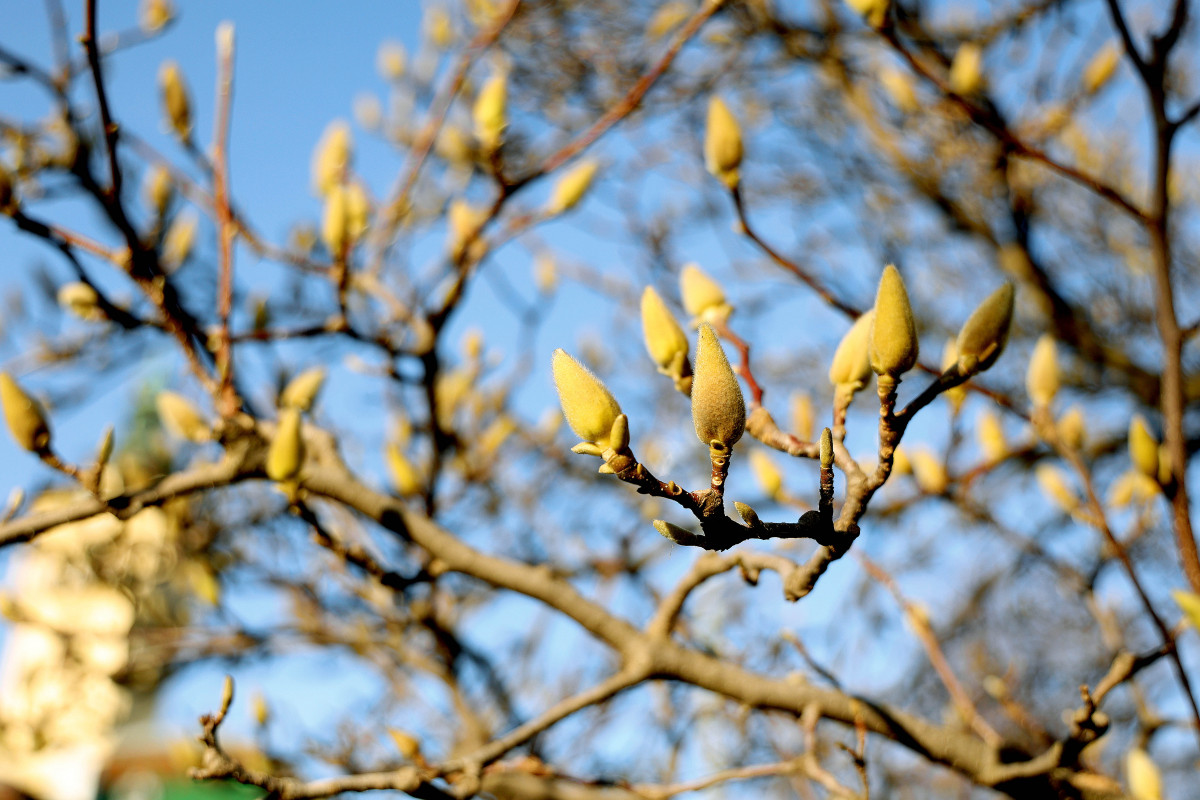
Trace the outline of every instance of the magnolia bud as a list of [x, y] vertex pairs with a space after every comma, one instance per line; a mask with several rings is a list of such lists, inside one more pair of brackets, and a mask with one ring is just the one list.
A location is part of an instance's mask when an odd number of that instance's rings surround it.
[[405, 497], [416, 495], [422, 491], [423, 485], [420, 474], [416, 468], [404, 454], [398, 445], [394, 443], [388, 443], [386, 450], [386, 461], [389, 474], [393, 485], [398, 493]]
[[191, 137], [192, 122], [189, 96], [179, 66], [175, 61], [168, 60], [161, 65], [158, 77], [162, 102], [170, 127], [181, 140], [186, 141]]
[[993, 463], [1003, 460], [1009, 451], [1003, 427], [997, 415], [989, 408], [980, 413], [976, 426], [979, 444], [987, 463]]
[[753, 449], [750, 454], [749, 459], [753, 473], [766, 497], [775, 498], [781, 493], [783, 482], [783, 476], [771, 457], [764, 451], [760, 449]]
[[564, 415], [571, 429], [584, 441], [597, 444], [602, 450], [608, 447], [613, 424], [621, 413], [619, 405], [605, 386], [596, 376], [561, 349], [555, 349], [552, 361], [552, 370]]
[[407, 54], [403, 44], [393, 41], [386, 41], [381, 44], [377, 53], [376, 64], [380, 76], [389, 81], [396, 81], [403, 77], [407, 64]]
[[270, 716], [270, 709], [266, 699], [261, 693], [256, 692], [251, 699], [252, 713], [256, 723], [259, 727], [264, 726], [269, 722]]
[[896, 378], [913, 367], [917, 360], [919, 348], [914, 319], [905, 287], [898, 270], [892, 265], [886, 265], [878, 287], [871, 330], [869, 354], [872, 369], [878, 374]]
[[114, 445], [114, 428], [111, 424], [105, 427], [100, 444], [97, 450], [96, 461], [96, 466], [101, 469], [106, 465], [112, 453]]
[[923, 446], [913, 451], [911, 458], [911, 466], [914, 478], [919, 488], [926, 493], [936, 495], [944, 493], [948, 487], [949, 479], [942, 461], [935, 456], [933, 452]]
[[1082, 409], [1078, 406], [1072, 406], [1058, 421], [1056, 428], [1059, 439], [1068, 449], [1077, 450], [1083, 446], [1086, 435], [1086, 424]]
[[807, 392], [794, 392], [790, 398], [790, 425], [795, 436], [806, 441], [811, 440], [814, 430], [814, 413], [812, 397]]
[[336, 119], [328, 124], [314, 150], [311, 164], [313, 191], [319, 196], [324, 196], [334, 187], [342, 184], [349, 169], [353, 151], [353, 139], [348, 125], [344, 120]]
[[342, 185], [334, 185], [325, 194], [325, 203], [323, 213], [321, 231], [322, 240], [330, 254], [338, 258], [345, 252], [348, 243], [347, 192]]
[[1135, 748], [1128, 751], [1125, 758], [1125, 764], [1128, 784], [1131, 796], [1136, 800], [1163, 800], [1161, 772], [1149, 755], [1143, 749]]
[[553, 189], [545, 210], [547, 215], [553, 215], [562, 213], [574, 207], [582, 198], [590, 186], [598, 166], [596, 162], [591, 160], [585, 160], [560, 177]]
[[1055, 340], [1048, 334], [1044, 334], [1038, 339], [1031, 356], [1026, 378], [1027, 392], [1037, 408], [1048, 407], [1059, 389], [1059, 372], [1056, 355]]
[[144, 32], [153, 33], [161, 29], [175, 17], [175, 10], [170, 0], [143, 0], [139, 10], [139, 25]]
[[159, 259], [161, 267], [168, 273], [174, 272], [186, 262], [190, 255], [194, 245], [199, 219], [195, 212], [190, 209], [175, 216], [164, 235], [161, 254]]
[[102, 318], [103, 314], [98, 304], [98, 296], [95, 290], [87, 284], [82, 282], [73, 282], [64, 285], [57, 291], [57, 300], [60, 306], [81, 319], [90, 320]]
[[1150, 432], [1144, 418], [1139, 414], [1135, 414], [1131, 419], [1128, 435], [1128, 445], [1130, 457], [1134, 467], [1141, 473], [1149, 477], [1157, 479], [1159, 468], [1159, 452], [1158, 441]]
[[202, 414], [182, 395], [169, 391], [162, 391], [156, 398], [156, 408], [160, 420], [166, 430], [180, 438], [196, 442], [208, 441], [211, 437], [211, 426]]
[[1007, 341], [1013, 313], [1014, 297], [1013, 283], [1005, 283], [978, 306], [960, 330], [956, 344], [958, 369], [961, 375], [972, 375], [986, 370], [993, 365], [1003, 350]]
[[720, 343], [712, 328], [706, 324], [700, 327], [691, 399], [694, 428], [701, 443], [729, 451], [744, 433], [746, 411], [741, 390]]
[[265, 470], [268, 477], [274, 481], [281, 482], [292, 479], [299, 473], [304, 457], [304, 445], [301, 433], [301, 415], [299, 410], [294, 408], [283, 408], [280, 413], [275, 434], [270, 443], [266, 459]]
[[164, 216], [174, 191], [174, 185], [169, 170], [161, 164], [155, 164], [145, 175], [143, 187], [143, 194], [145, 201], [158, 217]]
[[26, 393], [8, 373], [0, 373], [0, 398], [6, 422], [15, 441], [25, 450], [37, 453], [46, 450], [50, 444], [50, 433], [48, 425], [40, 405]]
[[686, 312], [696, 318], [713, 322], [724, 321], [732, 312], [732, 307], [727, 303], [722, 289], [715, 281], [694, 264], [686, 264], [681, 271], [680, 276], [681, 299]]
[[[951, 406], [953, 413], [959, 413], [968, 393], [965, 386], [961, 384], [944, 391], [943, 396]], [[958, 358], [956, 338], [949, 338], [943, 349], [941, 364], [941, 368], [944, 372], [952, 367], [957, 368]]]
[[654, 520], [652, 524], [657, 531], [665, 538], [677, 544], [687, 544], [694, 543], [698, 537], [692, 532], [682, 528], [664, 520]]
[[1193, 593], [1183, 590], [1175, 590], [1171, 592], [1173, 598], [1186, 618], [1193, 628], [1200, 630], [1200, 594]]
[[835, 351], [829, 373], [829, 381], [836, 387], [845, 387], [849, 391], [857, 391], [867, 383], [872, 373], [869, 353], [871, 328], [875, 312], [871, 310], [860, 315], [840, 341]]
[[982, 62], [983, 56], [982, 48], [977, 43], [967, 42], [960, 45], [953, 58], [950, 68], [949, 83], [953, 91], [961, 95], [970, 95], [979, 90], [983, 84]]
[[450, 202], [447, 211], [447, 219], [448, 247], [453, 258], [457, 259], [461, 257], [468, 241], [472, 241], [471, 253], [472, 259], [482, 251], [483, 243], [477, 236], [488, 216], [488, 210], [474, 207], [459, 197]]
[[1069, 514], [1073, 512], [1079, 505], [1079, 498], [1069, 486], [1066, 476], [1062, 469], [1052, 464], [1042, 463], [1036, 467], [1036, 476], [1039, 486], [1044, 493], [1058, 504], [1062, 510]]
[[1115, 41], [1109, 41], [1097, 52], [1085, 67], [1082, 82], [1085, 93], [1090, 94], [1094, 93], [1104, 86], [1111, 78], [1119, 64], [1122, 53], [1122, 47]]
[[734, 501], [734, 505], [736, 510], [748, 527], [755, 528], [762, 525], [761, 520], [756, 511], [746, 503]]
[[714, 95], [709, 102], [704, 147], [706, 166], [709, 172], [732, 189], [739, 184], [739, 168], [743, 155], [743, 147], [739, 125], [736, 119], [722, 100]]
[[313, 367], [293, 377], [280, 394], [279, 401], [279, 406], [295, 408], [301, 411], [309, 411], [316, 396], [322, 387], [326, 376], [326, 370], [322, 367]]
[[473, 109], [473, 116], [476, 136], [485, 152], [493, 152], [499, 148], [507, 122], [507, 86], [506, 77], [502, 74], [493, 74], [478, 92]]
[[644, 338], [647, 351], [660, 371], [668, 371], [681, 353], [686, 360], [689, 347], [688, 341], [685, 334], [657, 292], [652, 287], [646, 286], [641, 299], [641, 314]]
[[827, 470], [832, 468], [834, 460], [834, 453], [833, 446], [832, 431], [827, 427], [822, 429], [820, 440], [820, 447], [819, 451], [821, 468]]

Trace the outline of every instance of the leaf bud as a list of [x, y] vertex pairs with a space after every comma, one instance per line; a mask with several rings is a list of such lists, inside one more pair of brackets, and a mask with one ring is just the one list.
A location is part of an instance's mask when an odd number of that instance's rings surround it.
[[1145, 420], [1140, 414], [1135, 414], [1131, 420], [1128, 433], [1128, 447], [1131, 460], [1135, 469], [1148, 477], [1157, 479], [1159, 470], [1159, 443], [1151, 433]]
[[[967, 391], [965, 385], [960, 384], [944, 391], [942, 395], [950, 405], [953, 413], [958, 414], [961, 410], [962, 406], [966, 399]], [[958, 360], [957, 343], [956, 338], [948, 338], [943, 350], [941, 364], [941, 368], [943, 372], [953, 367], [957, 367]]]
[[268, 477], [277, 482], [283, 482], [292, 479], [299, 473], [304, 457], [304, 445], [301, 430], [301, 415], [299, 410], [294, 408], [284, 408], [280, 412], [275, 433], [270, 443], [266, 459], [265, 470]]
[[694, 428], [701, 442], [712, 447], [717, 446], [728, 451], [740, 439], [744, 431], [746, 416], [745, 404], [739, 385], [717, 336], [709, 325], [700, 325], [691, 399]]
[[664, 520], [654, 520], [652, 524], [657, 531], [665, 538], [677, 544], [687, 545], [696, 543], [700, 538], [694, 533]]
[[740, 129], [737, 120], [722, 100], [715, 95], [710, 98], [708, 109], [704, 147], [706, 166], [709, 172], [733, 190], [739, 183], [739, 169], [743, 156], [743, 147]]
[[115, 433], [113, 425], [109, 424], [104, 431], [97, 451], [96, 460], [96, 464], [97, 468], [102, 469], [108, 462], [113, 450]]
[[318, 196], [325, 196], [330, 190], [344, 182], [352, 160], [353, 150], [353, 140], [349, 126], [343, 119], [335, 119], [327, 125], [313, 152], [311, 167], [313, 191]]
[[161, 65], [158, 76], [162, 104], [170, 127], [181, 141], [187, 141], [191, 138], [192, 124], [190, 102], [187, 89], [178, 64], [171, 59]]
[[680, 276], [681, 299], [686, 312], [699, 320], [713, 322], [721, 322], [727, 319], [732, 312], [732, 307], [727, 303], [722, 287], [694, 264], [686, 264], [681, 271]]
[[282, 391], [279, 398], [279, 406], [284, 407], [292, 407], [304, 412], [309, 411], [317, 394], [322, 388], [326, 375], [326, 370], [322, 367], [314, 367], [300, 373], [291, 379]]
[[545, 210], [546, 215], [556, 215], [571, 209], [581, 200], [591, 184], [598, 167], [597, 163], [592, 160], [584, 160], [560, 177], [553, 189]]
[[50, 444], [50, 430], [40, 404], [26, 393], [6, 371], [0, 374], [0, 398], [6, 422], [13, 437], [19, 446], [30, 452], [39, 453], [48, 449]]
[[1014, 287], [1012, 283], [1005, 283], [985, 299], [974, 311], [960, 330], [956, 344], [958, 369], [961, 375], [973, 375], [986, 370], [992, 366], [1002, 352], [1007, 341], [1013, 315], [1014, 297]]
[[169, 391], [161, 391], [156, 398], [156, 409], [160, 420], [166, 430], [177, 437], [195, 442], [201, 442], [211, 440], [211, 427], [208, 421], [194, 405], [180, 394]]
[[822, 429], [820, 440], [820, 449], [819, 451], [821, 468], [827, 470], [832, 468], [834, 460], [832, 433], [830, 429], [827, 427]]
[[492, 75], [481, 88], [476, 98], [473, 109], [473, 116], [476, 136], [485, 152], [490, 153], [498, 149], [502, 141], [504, 131], [507, 126], [507, 80], [505, 75], [498, 73]]
[[666, 372], [671, 368], [679, 354], [687, 357], [689, 345], [686, 335], [654, 288], [647, 285], [641, 299], [641, 313], [644, 341], [648, 353], [661, 372]]
[[879, 283], [874, 309], [869, 348], [871, 367], [877, 374], [897, 378], [912, 368], [917, 360], [919, 349], [915, 323], [906, 289], [898, 270], [892, 265], [886, 265]]
[[735, 508], [748, 527], [755, 528], [762, 526], [762, 522], [756, 511], [746, 503], [735, 501], [734, 504]]
[[836, 387], [845, 387], [845, 391], [854, 392], [866, 385], [872, 373], [870, 357], [870, 340], [872, 323], [874, 318], [874, 310], [869, 310], [858, 317], [840, 341], [835, 351], [829, 373], [829, 381]]
[[595, 443], [602, 450], [608, 448], [613, 425], [621, 411], [619, 405], [605, 386], [595, 375], [560, 348], [553, 351], [552, 370], [564, 415], [570, 427], [583, 441]]
[[609, 442], [609, 446], [613, 451], [620, 452], [628, 449], [630, 440], [629, 435], [628, 419], [626, 415], [622, 413], [617, 415], [610, 429]]
[[1036, 343], [1031, 356], [1027, 372], [1026, 381], [1027, 391], [1036, 408], [1048, 407], [1057, 393], [1060, 383], [1055, 341], [1049, 334], [1043, 334]]

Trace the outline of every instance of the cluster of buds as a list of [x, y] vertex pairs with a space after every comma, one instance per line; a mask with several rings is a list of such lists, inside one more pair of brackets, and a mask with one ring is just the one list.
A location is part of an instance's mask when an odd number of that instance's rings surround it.
[[367, 230], [371, 205], [364, 186], [352, 177], [353, 141], [348, 125], [343, 120], [335, 120], [328, 125], [314, 151], [312, 162], [312, 180], [314, 192], [324, 200], [321, 229], [321, 238], [330, 254], [340, 261]]

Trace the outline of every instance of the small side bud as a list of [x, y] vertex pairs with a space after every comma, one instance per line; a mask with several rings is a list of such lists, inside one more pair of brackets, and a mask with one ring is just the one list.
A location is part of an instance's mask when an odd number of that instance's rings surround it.
[[584, 441], [594, 443], [602, 450], [608, 447], [614, 422], [622, 412], [617, 402], [601, 381], [591, 372], [560, 348], [553, 353], [552, 369], [564, 416], [572, 430]]
[[593, 160], [585, 160], [566, 173], [558, 180], [553, 189], [545, 210], [546, 215], [556, 215], [572, 209], [583, 197], [589, 188], [599, 165]]
[[736, 378], [716, 335], [708, 325], [701, 325], [691, 397], [694, 429], [701, 442], [712, 447], [714, 442], [729, 450], [740, 439], [744, 431], [746, 416], [744, 400]]
[[39, 403], [27, 394], [8, 373], [0, 373], [0, 398], [6, 422], [13, 437], [17, 444], [27, 451], [38, 453], [44, 452], [49, 448], [51, 437], [48, 424]]
[[108, 462], [113, 451], [115, 434], [113, 425], [109, 424], [104, 431], [99, 445], [97, 450], [96, 461], [96, 467], [101, 470]]
[[677, 544], [689, 544], [695, 542], [699, 537], [695, 534], [689, 531], [664, 520], [654, 520], [652, 524], [657, 531], [665, 538]]
[[577, 454], [603, 457], [603, 450], [599, 446], [592, 442], [580, 442], [571, 448], [572, 452]]
[[1159, 444], [1156, 438], [1151, 434], [1146, 421], [1140, 414], [1135, 414], [1131, 420], [1128, 433], [1128, 446], [1130, 458], [1136, 470], [1147, 477], [1157, 479], [1159, 470]]
[[714, 95], [709, 101], [704, 147], [706, 166], [709, 172], [731, 189], [735, 188], [740, 181], [739, 169], [743, 156], [743, 147], [740, 128], [737, 120], [722, 100]]
[[304, 457], [304, 446], [301, 431], [301, 412], [294, 408], [285, 408], [280, 413], [275, 434], [270, 443], [266, 459], [265, 470], [268, 477], [277, 482], [283, 482], [292, 479], [299, 473]]
[[627, 449], [630, 441], [629, 432], [628, 419], [626, 415], [622, 413], [617, 415], [611, 427], [609, 437], [609, 446], [614, 451], [619, 452]]
[[735, 508], [748, 527], [757, 528], [762, 526], [762, 522], [757, 513], [752, 507], [742, 502], [734, 501]]
[[195, 442], [201, 442], [211, 440], [211, 426], [208, 421], [193, 404], [181, 395], [170, 391], [162, 391], [156, 398], [156, 409], [160, 420], [166, 430], [179, 438]]
[[300, 373], [292, 378], [280, 394], [279, 403], [280, 407], [292, 407], [304, 412], [309, 411], [325, 380], [326, 370], [322, 367], [314, 367]]
[[832, 435], [831, 429], [827, 427], [822, 429], [820, 440], [820, 458], [821, 468], [827, 470], [832, 468], [834, 457]]
[[882, 274], [877, 293], [872, 324], [869, 350], [871, 367], [877, 374], [897, 378], [915, 365], [919, 351], [915, 322], [904, 283], [897, 269], [892, 265], [887, 265]]
[[158, 76], [161, 99], [169, 126], [182, 142], [190, 139], [193, 126], [189, 95], [178, 64], [171, 59], [161, 65]]
[[1044, 334], [1038, 339], [1031, 356], [1026, 378], [1027, 391], [1035, 407], [1041, 408], [1048, 407], [1053, 400], [1059, 389], [1060, 380], [1054, 339], [1048, 334]]
[[1007, 341], [1013, 315], [1014, 297], [1013, 283], [1005, 283], [978, 306], [960, 330], [957, 341], [957, 363], [959, 372], [964, 375], [973, 375], [989, 369], [1001, 354]]
[[387, 445], [385, 456], [390, 479], [397, 493], [404, 497], [410, 497], [418, 494], [422, 491], [423, 483], [419, 472], [396, 443], [392, 442]]

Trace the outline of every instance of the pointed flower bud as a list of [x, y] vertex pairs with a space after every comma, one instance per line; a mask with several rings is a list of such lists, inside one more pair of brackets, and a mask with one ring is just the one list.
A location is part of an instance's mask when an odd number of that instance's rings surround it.
[[158, 217], [163, 217], [174, 193], [174, 184], [168, 169], [161, 164], [155, 164], [145, 175], [143, 187], [143, 196], [145, 201]]
[[995, 363], [1007, 342], [1013, 314], [1014, 288], [1012, 283], [1005, 283], [978, 306], [960, 330], [957, 341], [957, 361], [959, 372], [964, 375], [973, 375], [986, 370]]
[[386, 462], [391, 481], [398, 494], [404, 497], [416, 495], [422, 491], [423, 483], [419, 472], [396, 443], [392, 442], [387, 444], [386, 453]]
[[869, 349], [871, 366], [877, 374], [897, 378], [912, 368], [917, 360], [919, 349], [915, 323], [906, 289], [898, 270], [892, 265], [887, 265], [881, 277], [875, 302]]
[[598, 167], [597, 163], [592, 160], [584, 160], [566, 173], [558, 180], [553, 189], [545, 210], [546, 214], [553, 215], [562, 213], [574, 207], [582, 198], [590, 186]]
[[641, 299], [641, 314], [645, 346], [651, 358], [661, 371], [668, 371], [681, 353], [686, 360], [689, 347], [687, 337], [654, 287], [646, 286]]
[[157, 32], [173, 19], [175, 15], [175, 10], [172, 3], [167, 0], [143, 0], [139, 9], [139, 25], [142, 30], [148, 33]]
[[162, 391], [156, 398], [156, 409], [160, 420], [166, 430], [177, 437], [196, 442], [208, 441], [211, 437], [211, 425], [194, 405], [180, 394], [169, 391]]
[[1128, 784], [1130, 793], [1135, 800], [1163, 800], [1161, 773], [1155, 763], [1147, 753], [1140, 748], [1135, 748], [1128, 751], [1125, 758], [1125, 764]]
[[314, 367], [300, 373], [292, 378], [280, 394], [279, 403], [281, 407], [291, 407], [305, 412], [310, 410], [315, 397], [322, 387], [326, 376], [326, 370], [322, 367]]
[[996, 414], [990, 409], [985, 409], [980, 415], [977, 421], [977, 434], [980, 447], [985, 459], [989, 463], [995, 463], [1004, 459], [1008, 454], [1009, 450], [1002, 424]]
[[265, 470], [268, 477], [277, 482], [289, 481], [299, 473], [304, 457], [304, 446], [301, 430], [301, 415], [299, 410], [294, 408], [284, 408], [280, 413], [275, 433], [270, 443], [266, 459]]
[[1099, 90], [1110, 80], [1119, 64], [1123, 49], [1116, 40], [1111, 40], [1100, 49], [1087, 64], [1084, 70], [1082, 82], [1085, 93], [1092, 94]]
[[959, 47], [954, 56], [950, 67], [949, 80], [950, 85], [954, 92], [961, 95], [971, 95], [983, 87], [983, 74], [982, 70], [983, 52], [979, 44], [971, 42], [965, 42]]
[[684, 544], [684, 545], [696, 543], [700, 538], [695, 534], [689, 531], [664, 520], [654, 520], [652, 524], [657, 531], [665, 538], [677, 544]]
[[192, 128], [191, 108], [187, 89], [178, 64], [171, 59], [161, 65], [158, 76], [162, 104], [170, 127], [183, 142], [190, 139]]
[[706, 324], [700, 327], [691, 399], [694, 428], [700, 441], [708, 446], [729, 450], [740, 438], [744, 431], [746, 416], [745, 404], [739, 385], [721, 345], [711, 327]]
[[493, 152], [500, 146], [507, 123], [507, 83], [506, 76], [502, 74], [493, 74], [478, 92], [473, 109], [473, 116], [476, 136], [485, 152]]
[[26, 393], [7, 372], [0, 374], [0, 398], [6, 422], [13, 437], [17, 444], [27, 451], [38, 453], [46, 450], [50, 444], [50, 431], [40, 404]]
[[836, 387], [846, 387], [846, 391], [856, 391], [866, 385], [872, 373], [869, 353], [871, 328], [875, 312], [871, 310], [860, 315], [840, 341], [835, 351], [829, 373], [829, 381]]
[[102, 318], [103, 314], [98, 304], [98, 295], [92, 287], [82, 282], [74, 282], [63, 285], [57, 292], [57, 300], [60, 306], [81, 319], [90, 320]]
[[353, 152], [353, 139], [348, 125], [343, 119], [334, 119], [325, 129], [314, 150], [311, 164], [313, 190], [316, 195], [324, 196], [334, 187], [343, 183], [349, 170]]
[[920, 447], [911, 454], [911, 466], [914, 478], [918, 486], [923, 492], [934, 495], [941, 495], [948, 489], [949, 479], [944, 464], [932, 451], [924, 447]]
[[602, 450], [608, 447], [613, 425], [621, 411], [617, 402], [601, 381], [590, 371], [561, 349], [556, 349], [553, 355], [552, 370], [564, 415], [570, 427], [583, 441], [597, 444]]
[[167, 273], [171, 273], [180, 268], [189, 258], [193, 248], [199, 222], [199, 218], [193, 210], [189, 209], [176, 215], [169, 226], [163, 238], [162, 250], [160, 256], [160, 264]]
[[739, 169], [743, 156], [743, 147], [739, 123], [720, 97], [713, 95], [709, 101], [704, 147], [706, 166], [709, 172], [733, 190], [739, 183]]
[[1065, 512], [1069, 514], [1073, 512], [1078, 508], [1080, 501], [1078, 496], [1071, 488], [1065, 473], [1060, 467], [1046, 463], [1040, 463], [1036, 469], [1036, 479], [1043, 493], [1053, 500]]
[[1057, 361], [1055, 341], [1049, 334], [1044, 334], [1038, 339], [1031, 356], [1026, 378], [1027, 391], [1036, 408], [1048, 407], [1059, 389], [1059, 370]]
[[694, 264], [686, 264], [681, 271], [680, 276], [681, 299], [686, 312], [699, 320], [717, 322], [726, 320], [732, 312], [732, 308], [727, 302], [723, 291], [719, 284]]
[[773, 499], [781, 493], [783, 482], [783, 476], [773, 459], [764, 451], [760, 449], [753, 449], [750, 454], [749, 459], [753, 473], [765, 496]]
[[1086, 436], [1086, 424], [1082, 409], [1076, 404], [1060, 417], [1056, 426], [1058, 437], [1067, 448], [1074, 450], [1082, 449]]
[[1157, 480], [1159, 464], [1158, 455], [1159, 451], [1158, 442], [1150, 432], [1145, 419], [1139, 414], [1135, 414], [1131, 419], [1128, 435], [1128, 445], [1130, 457], [1134, 467], [1140, 473]]
[[1186, 618], [1193, 628], [1200, 630], [1200, 594], [1193, 593], [1183, 590], [1175, 590], [1171, 592], [1173, 598]]

